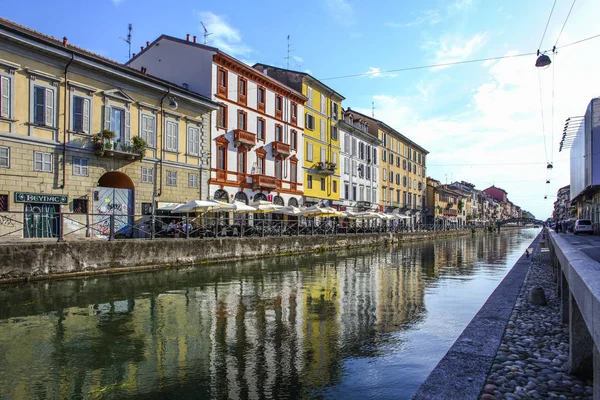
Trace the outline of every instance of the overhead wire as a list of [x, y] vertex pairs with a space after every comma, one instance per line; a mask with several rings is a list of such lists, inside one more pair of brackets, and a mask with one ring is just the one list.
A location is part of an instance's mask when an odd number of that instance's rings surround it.
[[537, 49], [541, 49], [542, 44], [550, 21], [555, 7], [556, 3], [557, 0], [554, 0], [554, 2], [549, 16], [545, 27], [544, 32], [541, 39], [540, 44]]
[[[528, 53], [509, 55], [485, 58], [452, 62], [409, 67], [403, 68], [386, 70], [377, 72], [378, 75], [383, 75], [391, 73], [402, 72], [424, 69], [443, 67], [466, 64], [490, 61], [528, 56], [537, 55], [537, 52], [528, 52]], [[366, 76], [375, 76], [374, 72], [366, 72], [364, 73], [360, 73], [323, 78], [319, 78], [320, 81], [342, 79]], [[560, 47], [560, 48], [564, 48], [600, 37], [600, 34], [569, 43]]]
[[568, 20], [570, 16], [574, 6], [576, 2], [576, 0], [573, 0], [573, 2], [565, 20], [557, 38], [555, 43], [554, 47], [556, 47]]

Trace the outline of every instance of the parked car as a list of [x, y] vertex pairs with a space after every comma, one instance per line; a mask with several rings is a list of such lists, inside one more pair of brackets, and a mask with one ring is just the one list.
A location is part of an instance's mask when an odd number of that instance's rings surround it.
[[575, 223], [573, 231], [575, 235], [579, 234], [580, 233], [584, 233], [593, 234], [593, 229], [592, 225], [591, 220], [587, 219], [577, 219]]

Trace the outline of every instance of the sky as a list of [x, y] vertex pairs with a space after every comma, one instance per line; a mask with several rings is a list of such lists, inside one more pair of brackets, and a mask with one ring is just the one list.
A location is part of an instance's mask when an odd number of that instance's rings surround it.
[[[285, 8], [279, 0], [211, 2], [186, 0], [169, 2], [148, 0], [38, 1], [32, 14], [30, 2], [9, 2], [2, 7], [2, 17], [58, 38], [68, 36], [69, 42], [120, 62], [128, 60], [128, 45], [119, 37], [126, 37], [128, 23], [133, 24], [132, 53], [162, 33], [183, 38], [189, 33], [204, 41], [202, 22], [209, 32], [208, 43], [251, 65], [258, 62], [287, 67], [288, 35], [290, 47], [289, 68], [307, 72], [345, 96], [343, 107], [374, 115], [429, 151], [427, 175], [444, 183], [466, 180], [482, 190], [492, 185], [503, 188], [511, 201], [542, 219], [551, 215], [557, 190], [569, 183], [570, 153], [558, 150], [565, 119], [583, 115], [590, 99], [600, 96], [600, 38], [560, 48], [575, 41], [600, 34], [600, 3], [596, 0], [576, 0], [563, 32], [559, 35], [573, 2], [569, 0], [447, 0], [397, 1], [307, 0]], [[386, 71], [503, 56], [518, 56], [499, 60], [392, 72]], [[548, 52], [554, 62], [544, 70], [535, 68], [535, 53], [538, 49]], [[542, 36], [554, 3], [555, 7], [543, 40]]]

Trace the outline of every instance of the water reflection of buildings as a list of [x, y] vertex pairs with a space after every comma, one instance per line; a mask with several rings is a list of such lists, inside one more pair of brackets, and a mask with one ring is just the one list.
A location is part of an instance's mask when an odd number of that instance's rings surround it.
[[[425, 316], [425, 293], [428, 286], [444, 275], [469, 275], [475, 262], [496, 262], [511, 240], [491, 235], [395, 247], [388, 251], [342, 256], [336, 255], [259, 261], [216, 269], [168, 271], [115, 278], [102, 278], [33, 286], [28, 298], [3, 310], [0, 327], [0, 389], [7, 398], [81, 398], [89, 395], [107, 398], [167, 396], [180, 396], [190, 393], [202, 398], [253, 398], [306, 397], [343, 380], [344, 359], [378, 356], [377, 344], [390, 339], [390, 333], [411, 327]], [[73, 291], [74, 284], [78, 291], [67, 299], [63, 295]], [[494, 260], [487, 260], [488, 252], [496, 253]], [[52, 311], [55, 304], [63, 304], [64, 308]], [[10, 300], [0, 294], [0, 299], [10, 305]]]

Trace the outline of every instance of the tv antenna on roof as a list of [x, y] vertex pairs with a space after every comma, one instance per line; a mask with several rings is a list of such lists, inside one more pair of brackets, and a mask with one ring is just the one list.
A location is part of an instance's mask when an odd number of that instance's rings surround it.
[[294, 49], [292, 48], [293, 44], [290, 41], [290, 35], [287, 35], [287, 56], [283, 58], [286, 60], [286, 67], [289, 71], [290, 67], [290, 65], [291, 53], [292, 53]]
[[201, 22], [204, 32], [204, 42], [205, 46], [207, 44], [207, 40], [208, 36], [212, 35], [212, 33], [209, 33], [206, 27], [202, 21]]
[[128, 55], [129, 59], [131, 59], [131, 43], [132, 33], [131, 35], [132, 29], [132, 25], [133, 24], [129, 23], [128, 28], [128, 32], [127, 39], [120, 37], [118, 38], [128, 43], [129, 50]]

